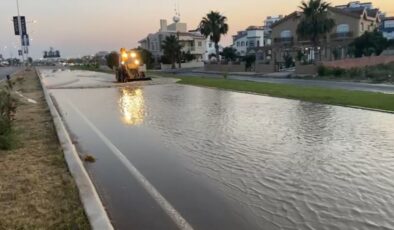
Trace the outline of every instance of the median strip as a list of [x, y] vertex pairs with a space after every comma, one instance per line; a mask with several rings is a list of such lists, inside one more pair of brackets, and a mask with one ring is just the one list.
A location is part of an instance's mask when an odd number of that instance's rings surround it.
[[301, 100], [311, 102], [360, 108], [376, 110], [394, 113], [394, 94], [389, 94], [361, 91], [357, 91], [338, 89], [334, 89], [318, 87], [308, 87], [286, 84], [264, 83], [239, 80], [219, 79], [199, 77], [194, 77], [161, 73], [157, 75], [181, 79], [177, 83], [183, 84], [216, 88], [249, 93], [254, 93], [276, 97]]

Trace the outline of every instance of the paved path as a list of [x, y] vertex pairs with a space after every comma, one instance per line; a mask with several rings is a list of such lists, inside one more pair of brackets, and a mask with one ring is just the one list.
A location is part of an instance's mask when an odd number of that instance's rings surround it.
[[[241, 80], [259, 82], [273, 83], [286, 84], [290, 84], [304, 86], [315, 86], [320, 87], [341, 89], [352, 90], [356, 90], [374, 92], [378, 92], [390, 94], [394, 94], [394, 84], [374, 84], [351, 82], [342, 82], [323, 80], [307, 80], [301, 79], [279, 78], [273, 78], [263, 77], [234, 75], [232, 74], [228, 76], [228, 79]], [[208, 77], [221, 78], [222, 76], [217, 74], [197, 72], [182, 72], [181, 75], [190, 76], [199, 76]]]

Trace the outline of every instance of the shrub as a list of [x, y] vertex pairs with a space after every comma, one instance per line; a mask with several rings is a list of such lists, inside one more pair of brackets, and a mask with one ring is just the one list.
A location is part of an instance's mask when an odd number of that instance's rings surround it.
[[12, 121], [13, 115], [14, 114], [16, 109], [15, 105], [16, 103], [15, 99], [11, 94], [8, 87], [2, 87], [0, 90], [0, 149], [10, 149], [12, 145], [11, 125]]
[[351, 78], [363, 78], [364, 76], [364, 69], [360, 68], [352, 68], [348, 70], [347, 71], [347, 75]]
[[341, 68], [333, 68], [332, 73], [335, 77], [341, 77], [345, 75], [346, 74], [346, 70], [345, 70]]
[[320, 65], [319, 67], [318, 65], [318, 68], [317, 72], [318, 70], [318, 75], [321, 76], [329, 76], [330, 74], [330, 69], [322, 65]]

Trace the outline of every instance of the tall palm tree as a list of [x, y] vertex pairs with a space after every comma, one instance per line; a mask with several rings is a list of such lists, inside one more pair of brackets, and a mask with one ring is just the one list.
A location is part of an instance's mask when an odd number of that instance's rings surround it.
[[227, 17], [226, 17], [217, 12], [212, 11], [206, 15], [202, 20], [200, 23], [199, 28], [200, 32], [207, 38], [209, 37], [211, 41], [215, 43], [216, 57], [219, 57], [219, 44], [221, 37], [221, 35], [223, 35], [227, 34], [229, 27], [227, 23]]
[[331, 5], [323, 0], [309, 0], [308, 2], [302, 1], [300, 8], [303, 12], [303, 16], [300, 22], [297, 27], [297, 33], [299, 37], [310, 40], [314, 48], [315, 53], [320, 42], [321, 37], [322, 37], [328, 33], [333, 29], [335, 25], [335, 21], [328, 17], [327, 11], [330, 6]]
[[175, 35], [171, 35], [167, 37], [166, 37], [162, 43], [161, 47], [162, 47], [164, 54], [170, 61], [173, 69], [175, 69], [175, 64], [177, 59], [178, 59], [182, 49], [182, 45], [180, 43], [178, 39]]

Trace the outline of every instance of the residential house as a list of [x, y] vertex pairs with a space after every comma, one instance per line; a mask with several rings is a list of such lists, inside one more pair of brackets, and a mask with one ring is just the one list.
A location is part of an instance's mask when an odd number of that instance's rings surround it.
[[179, 40], [183, 47], [182, 52], [189, 52], [195, 56], [197, 60], [202, 60], [206, 52], [206, 44], [207, 40], [198, 30], [187, 31], [187, 24], [180, 22], [179, 17], [175, 16], [173, 19], [173, 23], [167, 26], [167, 20], [160, 20], [160, 29], [155, 33], [150, 34], [145, 38], [139, 41], [141, 47], [151, 52], [156, 62], [159, 62], [163, 55], [162, 44], [166, 37], [173, 35], [178, 37]]
[[245, 56], [247, 55], [249, 50], [252, 50], [257, 47], [261, 47], [265, 45], [264, 35], [264, 31], [263, 27], [259, 26], [250, 26], [244, 31], [240, 31], [237, 33], [238, 34], [233, 36], [233, 42], [232, 47], [236, 50], [238, 55], [241, 56]]
[[264, 21], [263, 27], [265, 36], [265, 45], [271, 45], [272, 43], [271, 34], [272, 36], [272, 28], [271, 28], [273, 24], [274, 24], [278, 21], [282, 19], [283, 19], [283, 15], [278, 15], [280, 16], [268, 16]]
[[302, 38], [298, 37], [296, 31], [298, 24], [303, 16], [302, 12], [295, 12], [287, 16], [273, 25], [272, 28], [273, 46], [272, 44], [273, 59], [279, 63], [284, 61], [284, 56], [291, 55], [294, 59], [301, 54], [309, 61], [317, 59], [326, 60], [341, 59], [348, 56], [348, 46], [354, 39], [360, 36], [367, 31], [372, 31], [378, 27], [380, 20], [378, 16], [378, 11], [365, 8], [350, 11], [335, 7], [330, 7], [328, 10], [328, 14], [330, 18], [334, 19], [336, 25], [330, 33], [320, 39], [320, 45], [318, 48], [319, 57], [315, 57], [315, 52], [313, 51], [311, 42]]
[[[210, 40], [209, 38], [206, 43], [206, 51], [203, 57], [203, 60], [206, 61], [210, 61], [211, 58], [209, 58], [213, 56], [211, 55], [215, 55], [216, 57], [216, 52], [215, 43], [211, 41]], [[223, 50], [223, 45], [222, 47], [219, 43], [219, 52], [220, 54]], [[215, 58], [216, 60], [218, 59], [216, 58]]]
[[382, 20], [380, 31], [382, 31], [384, 37], [390, 40], [394, 40], [394, 17], [387, 17]]

